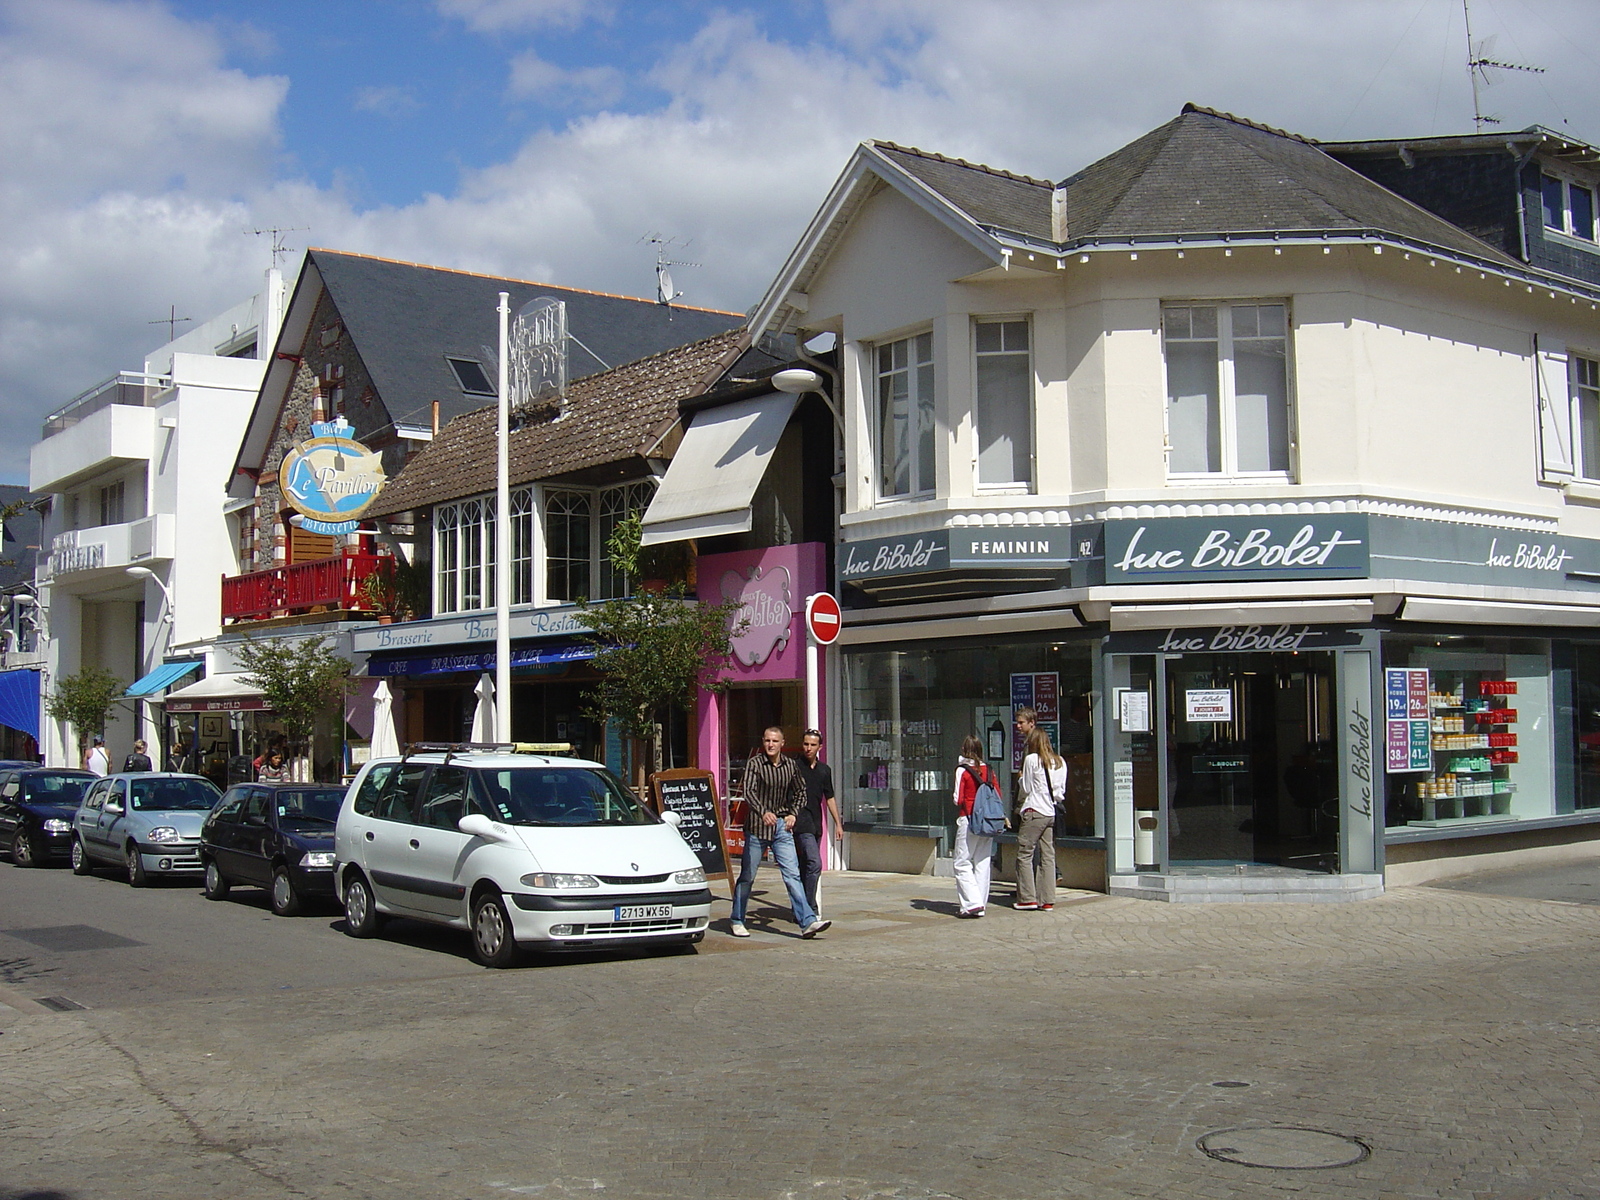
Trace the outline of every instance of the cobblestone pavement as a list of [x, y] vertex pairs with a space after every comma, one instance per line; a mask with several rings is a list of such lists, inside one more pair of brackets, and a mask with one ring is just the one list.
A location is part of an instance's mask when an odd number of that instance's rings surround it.
[[[996, 905], [982, 922], [954, 921], [949, 880], [829, 875], [823, 896], [837, 928], [807, 943], [781, 918], [744, 943], [715, 932], [697, 955], [592, 957], [515, 970], [57, 1013], [0, 1009], [0, 1200], [50, 1193], [72, 1198], [325, 1196], [456, 1200], [693, 1197], [787, 1200], [1004, 1200], [1047, 1197], [1600, 1197], [1596, 1071], [1600, 1050], [1600, 908], [1432, 888], [1402, 889], [1362, 904], [1173, 906], [1068, 892], [1054, 914], [1017, 913]], [[1371, 1149], [1365, 1161], [1339, 1168], [1254, 1168], [1206, 1156], [1195, 1145], [1208, 1132], [1246, 1129], [1209, 1142], [1242, 1155], [1275, 1139], [1251, 1127], [1296, 1127], [1350, 1136]], [[1314, 1134], [1288, 1134], [1301, 1160], [1317, 1161]]]

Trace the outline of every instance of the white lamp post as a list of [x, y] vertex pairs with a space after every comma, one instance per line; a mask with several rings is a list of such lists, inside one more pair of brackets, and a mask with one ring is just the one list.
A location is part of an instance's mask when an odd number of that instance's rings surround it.
[[125, 569], [125, 574], [132, 577], [153, 581], [161, 592], [166, 602], [166, 608], [162, 619], [168, 626], [168, 643], [170, 644], [175, 623], [175, 604], [171, 593], [167, 586], [152, 569], [142, 566], [130, 566]]
[[498, 310], [499, 352], [498, 356], [497, 485], [495, 553], [496, 671], [495, 740], [504, 743], [511, 741], [511, 704], [510, 599], [511, 554], [508, 447], [509, 437], [508, 352], [509, 292], [500, 292]]

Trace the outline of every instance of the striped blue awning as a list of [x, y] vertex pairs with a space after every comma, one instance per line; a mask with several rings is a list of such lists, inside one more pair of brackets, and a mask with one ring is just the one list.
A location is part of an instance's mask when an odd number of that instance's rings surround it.
[[198, 669], [201, 664], [199, 660], [192, 660], [164, 664], [133, 683], [124, 694], [126, 698], [140, 698], [153, 695], [164, 690]]

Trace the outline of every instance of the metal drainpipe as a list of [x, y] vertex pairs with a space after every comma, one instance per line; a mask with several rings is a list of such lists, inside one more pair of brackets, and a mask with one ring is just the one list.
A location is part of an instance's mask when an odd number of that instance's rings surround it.
[[[1531, 265], [1529, 239], [1523, 186], [1521, 179], [1521, 173], [1538, 149], [1538, 143], [1534, 142], [1525, 153], [1518, 155], [1513, 150], [1514, 175], [1519, 241], [1523, 261]], [[1510, 150], [1511, 143], [1507, 143]]]

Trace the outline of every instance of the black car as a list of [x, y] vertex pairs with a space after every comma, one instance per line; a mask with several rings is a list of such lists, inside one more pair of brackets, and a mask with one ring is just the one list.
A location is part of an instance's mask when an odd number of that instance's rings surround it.
[[204, 892], [208, 899], [223, 900], [233, 884], [268, 887], [273, 911], [282, 916], [298, 915], [308, 899], [334, 900], [334, 836], [337, 817], [345, 794], [342, 788], [305, 784], [239, 784], [228, 790], [206, 820], [201, 833], [201, 856], [205, 874]]
[[0, 769], [0, 848], [9, 853], [13, 864], [20, 867], [38, 866], [49, 860], [67, 858], [72, 844], [73, 818], [86, 787], [98, 777], [89, 772], [71, 769], [44, 768], [31, 764], [21, 768]]

